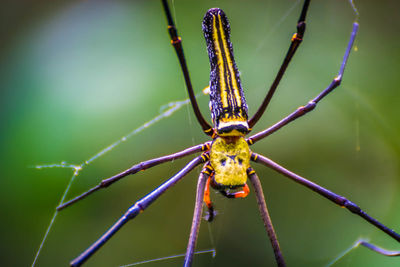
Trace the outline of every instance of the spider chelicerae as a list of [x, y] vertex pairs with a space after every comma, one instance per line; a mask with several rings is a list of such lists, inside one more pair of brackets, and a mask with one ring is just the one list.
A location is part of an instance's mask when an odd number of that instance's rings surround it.
[[[395, 239], [400, 242], [400, 235], [396, 233], [368, 215], [352, 202], [288, 170], [262, 155], [256, 153], [250, 150], [250, 146], [275, 132], [289, 123], [313, 110], [320, 100], [341, 84], [344, 71], [358, 28], [358, 24], [354, 23], [352, 33], [339, 72], [327, 88], [309, 102], [275, 124], [259, 133], [247, 137], [266, 109], [277, 87], [297, 49], [302, 41], [305, 31], [307, 11], [310, 1], [305, 0], [297, 25], [297, 31], [293, 36], [287, 53], [277, 75], [261, 105], [253, 116], [249, 117], [247, 107], [233, 53], [233, 49], [230, 40], [230, 26], [225, 14], [221, 9], [215, 8], [209, 10], [206, 14], [203, 21], [203, 29], [211, 66], [210, 83], [210, 105], [212, 120], [212, 127], [203, 117], [198, 106], [191, 83], [182, 47], [182, 43], [175, 26], [166, 0], [162, 1], [168, 24], [168, 30], [171, 38], [171, 42], [177, 54], [183, 73], [191, 103], [196, 117], [204, 132], [211, 137], [212, 141], [191, 147], [173, 154], [142, 162], [125, 171], [110, 178], [104, 180], [97, 186], [58, 207], [58, 211], [98, 190], [106, 187], [126, 176], [162, 163], [200, 152], [202, 154], [196, 157], [177, 173], [145, 197], [136, 202], [104, 235], [78, 257], [71, 262], [71, 266], [78, 266], [82, 264], [128, 221], [134, 218], [166, 191], [199, 165], [204, 165], [198, 181], [194, 215], [184, 265], [189, 267], [192, 262], [204, 204], [208, 210], [206, 217], [208, 221], [212, 221], [216, 215], [210, 195], [210, 188], [212, 187], [228, 198], [244, 198], [251, 192], [247, 182], [249, 180], [256, 196], [261, 216], [270, 239], [278, 266], [286, 266], [268, 211], [259, 179], [257, 175], [250, 165], [250, 161], [264, 165], [305, 186], [340, 206], [344, 207], [363, 218]], [[390, 253], [368, 243], [362, 244], [385, 255]]]

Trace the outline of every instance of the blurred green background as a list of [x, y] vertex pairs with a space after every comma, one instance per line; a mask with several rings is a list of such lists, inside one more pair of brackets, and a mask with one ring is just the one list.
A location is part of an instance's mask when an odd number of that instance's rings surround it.
[[[121, 137], [158, 115], [166, 103], [187, 98], [177, 59], [167, 37], [165, 17], [159, 1], [4, 1], [1, 9], [0, 80], [1, 133], [0, 144], [2, 177], [0, 181], [1, 233], [1, 266], [27, 266], [31, 264], [56, 207], [72, 174], [72, 169], [35, 169], [34, 165], [65, 162], [78, 165]], [[352, 52], [341, 87], [322, 101], [316, 110], [254, 146], [253, 150], [267, 156], [295, 172], [349, 198], [388, 226], [400, 231], [400, 156], [399, 75], [400, 66], [398, 1], [355, 1], [360, 13], [360, 28], [356, 42], [357, 52]], [[172, 5], [197, 93], [208, 84], [209, 63], [201, 30], [201, 22], [206, 9], [217, 6], [224, 9], [230, 19], [235, 53], [251, 115], [256, 111], [285, 54], [302, 5], [295, 1], [177, 1]], [[289, 266], [324, 266], [349, 247], [360, 237], [369, 238], [375, 243], [390, 249], [400, 249], [399, 244], [364, 221], [307, 189], [262, 166], [254, 166], [260, 177], [284, 255]], [[327, 0], [311, 2], [305, 39], [288, 70], [269, 109], [253, 132], [267, 127], [305, 103], [328, 85], [337, 72], [351, 32], [354, 15], [348, 1]], [[93, 242], [131, 205], [185, 165], [188, 158], [162, 165], [128, 178], [59, 213], [35, 266], [64, 266]], [[114, 266], [183, 253], [186, 247], [192, 216], [198, 170], [168, 191], [143, 214], [127, 225], [87, 262], [87, 266]], [[194, 266], [274, 266], [273, 254], [261, 221], [253, 193], [243, 200], [229, 200], [212, 193], [219, 216], [212, 225], [202, 222], [197, 249], [215, 248], [218, 254], [214, 259], [208, 254], [195, 257]], [[208, 140], [201, 132], [191, 109], [187, 106], [138, 134], [84, 168], [73, 183], [68, 199], [90, 188], [100, 181], [143, 160], [174, 152]], [[400, 266], [400, 259], [384, 257], [360, 247], [349, 253], [333, 266]], [[183, 258], [147, 264], [146, 266], [180, 266]], [[208, 96], [201, 96], [198, 101], [204, 114], [208, 118]]]

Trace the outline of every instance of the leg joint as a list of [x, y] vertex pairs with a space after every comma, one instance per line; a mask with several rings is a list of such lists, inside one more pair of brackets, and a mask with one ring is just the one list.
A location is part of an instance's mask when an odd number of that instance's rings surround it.
[[300, 113], [300, 115], [305, 115], [303, 114], [310, 112], [308, 111], [312, 111], [316, 106], [316, 103], [313, 101], [311, 101], [307, 103], [308, 104], [304, 106], [300, 106], [297, 110], [298, 113]]
[[343, 206], [347, 208], [347, 209], [353, 213], [358, 214], [360, 214], [361, 210], [361, 208], [359, 206], [352, 202], [346, 199], [345, 200]]
[[302, 38], [304, 34], [306, 28], [306, 24], [305, 21], [300, 21], [297, 25], [297, 31], [300, 38]]
[[312, 101], [309, 101], [305, 107], [307, 110], [307, 112], [313, 110], [316, 106], [316, 102], [315, 102], [311, 100]]
[[337, 87], [338, 86], [341, 84], [342, 79], [342, 75], [339, 75], [335, 77], [334, 79], [334, 83]]

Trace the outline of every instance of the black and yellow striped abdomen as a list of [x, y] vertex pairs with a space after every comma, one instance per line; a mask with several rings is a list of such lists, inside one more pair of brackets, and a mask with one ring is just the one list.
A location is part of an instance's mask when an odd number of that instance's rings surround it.
[[221, 136], [233, 136], [244, 135], [249, 132], [249, 127], [247, 121], [248, 117], [247, 112], [247, 106], [242, 88], [238, 70], [234, 59], [232, 43], [230, 41], [230, 26], [225, 14], [221, 9], [213, 8], [206, 13], [203, 22], [203, 30], [207, 45], [211, 69], [210, 74], [210, 105], [213, 123], [217, 134]]

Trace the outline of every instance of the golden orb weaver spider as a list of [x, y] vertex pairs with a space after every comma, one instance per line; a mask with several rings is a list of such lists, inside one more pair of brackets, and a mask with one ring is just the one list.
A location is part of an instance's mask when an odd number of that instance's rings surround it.
[[[288, 61], [281, 68], [282, 72], [278, 76], [264, 101], [261, 109], [247, 123], [247, 115], [244, 106], [236, 105], [231, 111], [228, 103], [225, 110], [223, 105], [222, 111], [215, 108], [214, 114], [213, 143], [208, 142], [168, 156], [148, 161], [143, 166], [139, 164], [125, 172], [112, 178], [105, 180], [98, 186], [77, 198], [62, 205], [59, 210], [99, 189], [107, 186], [126, 175], [134, 173], [140, 169], [144, 169], [160, 163], [201, 151], [211, 151], [211, 155], [205, 154], [192, 161], [180, 172], [152, 193], [156, 198], [162, 193], [159, 189], [167, 189], [191, 169], [195, 165], [208, 161], [208, 157], [211, 156], [211, 162], [216, 162], [205, 169], [199, 180], [198, 197], [196, 203], [196, 210], [192, 233], [196, 233], [200, 222], [203, 194], [202, 192], [206, 182], [205, 176], [212, 176], [211, 180], [207, 179], [207, 184], [211, 181], [211, 185], [215, 187], [228, 197], [245, 197], [248, 192], [244, 178], [243, 171], [240, 179], [229, 184], [230, 180], [225, 181], [227, 176], [215, 170], [228, 162], [234, 162], [234, 166], [240, 165], [235, 153], [224, 154], [225, 158], [217, 156], [222, 151], [216, 146], [227, 147], [227, 145], [220, 143], [235, 144], [240, 143], [239, 153], [246, 154], [242, 157], [249, 159], [251, 151], [246, 147], [246, 143], [251, 144], [267, 136], [286, 124], [314, 108], [314, 103], [309, 103], [305, 109], [299, 109], [295, 112], [285, 121], [249, 138], [244, 142], [241, 136], [245, 135], [261, 116], [269, 102], [278, 83], [302, 39], [303, 31], [302, 26], [305, 21], [306, 13], [309, 1], [305, 1], [300, 18], [300, 29], [293, 39], [287, 56], [284, 61]], [[211, 128], [203, 118], [198, 108], [191, 87], [183, 56], [183, 51], [180, 47], [180, 40], [174, 29], [174, 25], [166, 1], [163, 2], [168, 21], [172, 41], [180, 59], [184, 73], [187, 77], [188, 89], [196, 116], [205, 131], [209, 133]], [[343, 199], [291, 173], [267, 159], [252, 153], [251, 159], [256, 162], [263, 163], [332, 200], [337, 204], [344, 204]], [[258, 184], [258, 178], [250, 169], [248, 173], [250, 179], [255, 185], [255, 191], [258, 197], [266, 227], [269, 232], [276, 254], [278, 265], [285, 265], [270, 221], [268, 217], [261, 190]], [[107, 233], [105, 238], [101, 238], [97, 243], [79, 257], [72, 263], [79, 265], [85, 260], [104, 242], [112, 236]], [[133, 206], [128, 216], [135, 216], [139, 210], [144, 210], [149, 203], [156, 199], [150, 198]], [[187, 258], [185, 260], [185, 265], [190, 265], [195, 242], [195, 234], [192, 234], [189, 242]], [[346, 61], [355, 37], [356, 29], [355, 27], [338, 77], [342, 77]], [[340, 79], [335, 79], [327, 90], [313, 101], [317, 102], [340, 83]], [[243, 103], [244, 99], [239, 89], [232, 89], [233, 95], [232, 100]], [[232, 193], [226, 190], [226, 187], [233, 189], [243, 186], [244, 190]], [[222, 43], [226, 42], [222, 36], [228, 30], [221, 30], [218, 39]], [[375, 221], [375, 225], [387, 232], [390, 232], [384, 226]], [[121, 219], [113, 229], [121, 227], [126, 221]], [[211, 202], [205, 197], [210, 210], [210, 215], [213, 215]], [[222, 51], [229, 51], [229, 45], [220, 45]], [[228, 23], [224, 21], [223, 15], [219, 15], [220, 25]], [[229, 72], [232, 76], [236, 76], [237, 71], [234, 67]], [[225, 60], [224, 64], [229, 67], [235, 64]], [[239, 120], [229, 120], [232, 116], [231, 112]], [[348, 208], [355, 208], [350, 203]], [[396, 233], [387, 233], [393, 235], [398, 237]], [[206, 197], [210, 189], [206, 189]], [[226, 115], [228, 111], [229, 116], [220, 117]], [[234, 150], [239, 146], [234, 146]], [[237, 131], [232, 135], [233, 131]]]

